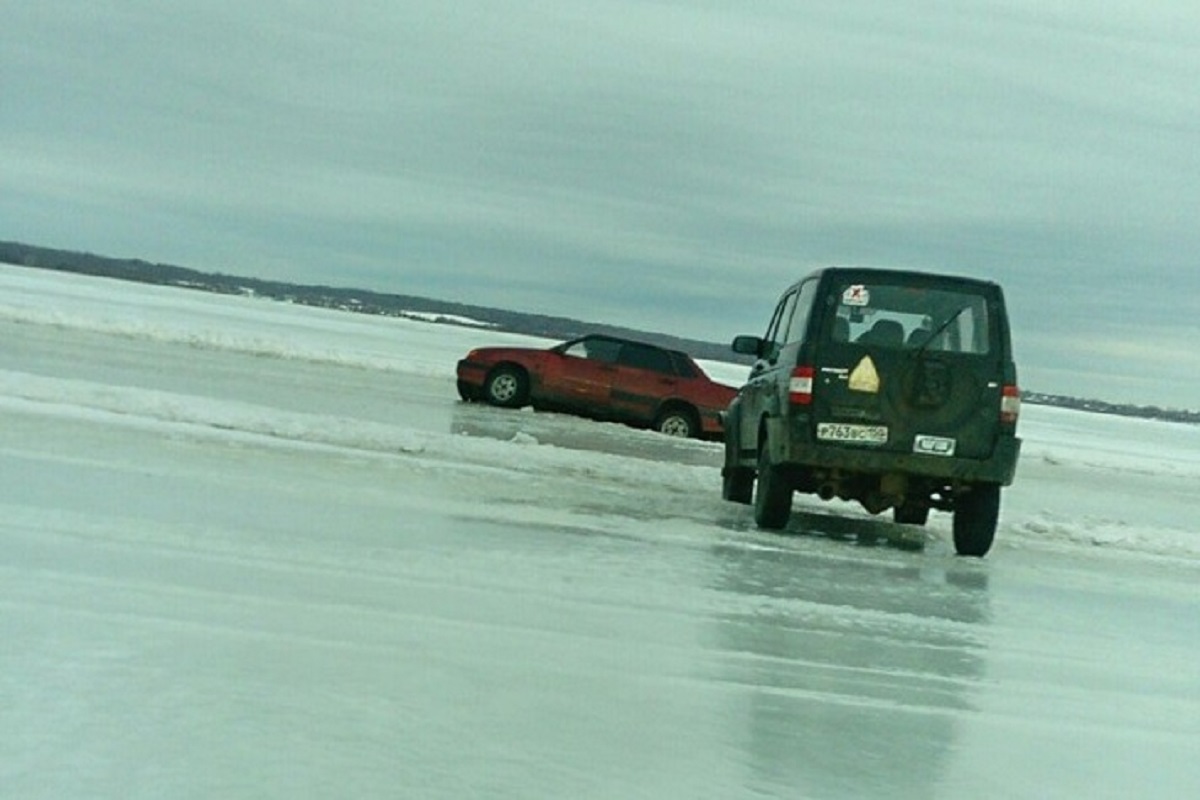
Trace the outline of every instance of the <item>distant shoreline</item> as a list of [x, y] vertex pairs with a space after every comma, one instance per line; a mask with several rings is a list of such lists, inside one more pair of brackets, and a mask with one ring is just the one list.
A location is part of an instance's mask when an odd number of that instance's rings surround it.
[[[689, 353], [693, 358], [726, 362], [736, 360], [727, 343], [716, 343], [561, 317], [533, 314], [420, 297], [330, 286], [297, 284], [204, 272], [177, 266], [152, 263], [137, 259], [122, 259], [11, 242], [0, 241], [0, 262], [23, 267], [81, 274], [224, 294], [248, 296], [357, 313], [402, 317], [414, 317], [440, 324], [474, 327], [559, 340], [571, 339], [586, 333], [603, 333], [650, 342]], [[1112, 402], [1025, 390], [1022, 394], [1023, 402], [1090, 412], [1200, 425], [1200, 412]]]

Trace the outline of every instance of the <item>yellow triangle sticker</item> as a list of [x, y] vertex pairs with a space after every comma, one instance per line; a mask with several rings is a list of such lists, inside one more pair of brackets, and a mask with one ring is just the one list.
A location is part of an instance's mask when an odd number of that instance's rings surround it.
[[880, 379], [875, 366], [870, 356], [864, 356], [849, 375], [849, 388], [854, 391], [869, 393], [878, 393], [880, 386]]

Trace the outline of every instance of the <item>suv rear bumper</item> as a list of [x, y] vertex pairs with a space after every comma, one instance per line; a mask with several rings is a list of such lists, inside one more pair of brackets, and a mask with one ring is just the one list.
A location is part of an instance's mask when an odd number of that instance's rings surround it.
[[772, 463], [784, 468], [830, 468], [845, 473], [880, 474], [894, 473], [974, 483], [992, 483], [1007, 486], [1013, 483], [1022, 440], [1015, 436], [1000, 436], [990, 458], [976, 459], [874, 450], [864, 446], [851, 446], [795, 441], [788, 435], [768, 435]]

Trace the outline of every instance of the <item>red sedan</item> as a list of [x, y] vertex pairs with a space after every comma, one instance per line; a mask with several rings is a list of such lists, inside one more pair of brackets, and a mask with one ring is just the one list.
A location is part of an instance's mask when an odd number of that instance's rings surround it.
[[464, 401], [482, 400], [498, 406], [516, 408], [531, 405], [536, 409], [562, 410], [593, 418], [615, 420], [674, 436], [719, 439], [724, 434], [718, 414], [727, 408], [737, 390], [711, 380], [688, 354], [651, 345], [602, 335], [589, 335], [545, 349], [501, 347], [473, 349], [457, 365], [457, 390]]

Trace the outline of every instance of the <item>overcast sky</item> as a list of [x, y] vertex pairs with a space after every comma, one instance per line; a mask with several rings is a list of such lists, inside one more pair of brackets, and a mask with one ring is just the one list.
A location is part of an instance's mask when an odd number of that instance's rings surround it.
[[1029, 389], [1200, 409], [1200, 3], [1085, 0], [757, 2], [694, 0], [364, 0], [340, 5], [314, 1], [37, 0], [0, 9], [0, 238], [236, 274], [406, 293], [607, 322], [716, 341], [762, 330], [780, 290], [812, 268], [833, 264], [930, 268], [995, 279], [1007, 292], [1022, 383]]

